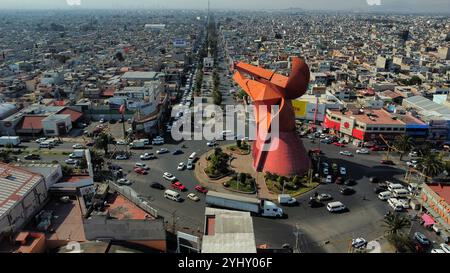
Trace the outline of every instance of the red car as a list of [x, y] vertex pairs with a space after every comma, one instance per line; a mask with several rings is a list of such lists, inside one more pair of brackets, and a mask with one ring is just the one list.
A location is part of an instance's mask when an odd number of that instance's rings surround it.
[[344, 183], [342, 176], [341, 178], [340, 176], [336, 178], [335, 183], [338, 184], [343, 184], [343, 181]]
[[206, 194], [208, 191], [209, 190], [204, 187], [199, 185], [197, 185], [196, 187], [195, 185], [195, 190], [196, 190], [201, 193]]
[[137, 167], [139, 168], [134, 168], [134, 171], [139, 174], [145, 175], [149, 173], [144, 169], [142, 168]]
[[172, 188], [177, 190], [184, 191], [186, 190], [186, 188], [183, 184], [179, 182], [176, 182], [172, 184]]
[[382, 147], [376, 146], [374, 146], [369, 149], [372, 151], [381, 151], [386, 150]]
[[345, 147], [345, 144], [338, 142], [336, 142], [332, 144], [336, 145], [334, 146], [341, 147]]

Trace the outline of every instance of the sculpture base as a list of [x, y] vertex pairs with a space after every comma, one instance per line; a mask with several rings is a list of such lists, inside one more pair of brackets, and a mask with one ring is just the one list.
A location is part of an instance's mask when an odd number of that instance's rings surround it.
[[[254, 140], [252, 153], [254, 161], [253, 162], [253, 166], [257, 172], [268, 172], [284, 176], [303, 175], [309, 170], [311, 163], [306, 151], [301, 140], [295, 132], [280, 132], [278, 137], [274, 137], [272, 141], [264, 145], [263, 141], [258, 140]], [[260, 150], [268, 150], [266, 152]], [[264, 146], [267, 149], [263, 149]]]

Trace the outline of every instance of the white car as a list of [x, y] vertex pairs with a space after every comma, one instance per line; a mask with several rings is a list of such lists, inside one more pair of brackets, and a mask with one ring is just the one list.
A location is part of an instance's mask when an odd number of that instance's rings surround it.
[[131, 181], [125, 178], [120, 178], [122, 179], [117, 180], [117, 183], [120, 185], [131, 185], [132, 183]]
[[189, 193], [187, 196], [189, 199], [196, 202], [200, 200], [200, 199], [197, 195], [193, 193]]
[[406, 162], [406, 165], [411, 168], [417, 168], [418, 166], [418, 161], [416, 160], [413, 160]]
[[357, 248], [362, 248], [367, 246], [367, 241], [363, 238], [357, 238], [352, 240], [352, 247]]
[[398, 203], [402, 205], [404, 209], [406, 209], [410, 208], [409, 201], [408, 199], [397, 199]]
[[356, 150], [356, 153], [359, 154], [369, 154], [370, 152], [368, 149], [364, 148]]
[[324, 175], [329, 175], [329, 171], [328, 168], [324, 168], [323, 171]]
[[76, 165], [78, 164], [78, 160], [72, 159], [68, 158], [70, 159], [66, 159], [65, 162], [67, 164], [72, 165]]
[[344, 167], [340, 167], [340, 174], [342, 175], [346, 175], [347, 171], [346, 173], [346, 168]]
[[446, 253], [450, 253], [450, 246], [444, 243], [443, 243], [441, 244], [440, 245], [441, 249]]
[[209, 147], [213, 147], [217, 144], [216, 141], [209, 141], [211, 142], [207, 142], [207, 146]]
[[150, 160], [155, 158], [154, 154], [152, 153], [146, 153], [142, 155], [140, 155], [140, 159], [143, 160]]
[[353, 156], [353, 154], [349, 151], [341, 151], [340, 154], [346, 156]]
[[135, 163], [135, 167], [144, 169], [145, 170], [150, 170], [150, 166], [149, 168], [146, 164], [138, 162], [139, 163]]
[[413, 151], [409, 153], [409, 157], [418, 157], [418, 153], [415, 151]]
[[36, 140], [36, 143], [40, 143], [45, 141], [48, 139], [46, 138], [40, 138]]
[[168, 180], [173, 182], [174, 181], [178, 179], [172, 174], [168, 172], [166, 172], [163, 174], [163, 178], [167, 179]]
[[163, 148], [159, 150], [158, 149], [157, 154], [162, 154], [170, 152], [167, 150], [169, 149], [164, 148]]
[[180, 170], [178, 171], [184, 170], [185, 166], [184, 162], [182, 162], [178, 164], [177, 170]]
[[82, 149], [85, 147], [83, 145], [78, 143], [79, 144], [75, 144], [71, 147], [74, 149]]
[[115, 143], [118, 145], [127, 145], [128, 143], [126, 141], [122, 140], [119, 140]]
[[118, 155], [114, 158], [117, 160], [127, 160], [128, 158], [128, 156], [124, 155]]
[[193, 168], [193, 161], [192, 160], [188, 160], [187, 165], [186, 166], [188, 170], [192, 170]]
[[319, 194], [317, 197], [317, 200], [321, 201], [325, 201], [333, 199], [331, 198], [333, 197], [329, 194], [321, 193], [323, 194]]
[[99, 122], [102, 123], [106, 122], [105, 121], [104, 117], [103, 119], [102, 117]]
[[442, 252], [442, 254], [446, 253], [444, 250], [440, 249], [433, 249], [432, 248], [431, 253], [436, 253], [441, 254]]
[[325, 182], [326, 183], [332, 183], [332, 176], [331, 175], [327, 175]]

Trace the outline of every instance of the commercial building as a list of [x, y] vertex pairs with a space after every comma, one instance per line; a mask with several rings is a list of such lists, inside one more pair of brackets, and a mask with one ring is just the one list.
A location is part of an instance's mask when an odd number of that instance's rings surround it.
[[383, 109], [370, 109], [366, 110], [360, 109], [355, 109], [350, 111], [327, 110], [327, 113], [325, 117], [324, 126], [334, 133], [341, 137], [348, 142], [358, 146], [366, 142], [379, 141], [381, 134], [385, 139], [389, 139], [393, 140], [396, 136], [405, 134], [406, 128], [405, 123], [385, 110]]
[[429, 224], [436, 224], [440, 228], [442, 235], [443, 235], [449, 238], [450, 234], [450, 184], [442, 183], [432, 183], [428, 184], [423, 184], [422, 187], [419, 200], [428, 215], [429, 214], [431, 216], [434, 223]]
[[201, 253], [257, 253], [252, 219], [249, 212], [244, 212], [211, 208], [206, 206], [205, 211], [205, 220], [204, 235], [202, 241]]

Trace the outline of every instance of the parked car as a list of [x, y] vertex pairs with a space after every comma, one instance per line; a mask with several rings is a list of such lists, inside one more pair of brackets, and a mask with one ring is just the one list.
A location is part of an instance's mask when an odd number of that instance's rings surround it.
[[161, 190], [165, 190], [165, 186], [157, 182], [153, 182], [150, 186], [152, 187], [150, 188], [153, 188]]
[[349, 151], [340, 151], [340, 154], [346, 156], [352, 157], [354, 155]]
[[187, 165], [186, 166], [188, 170], [192, 170], [194, 168], [193, 161], [194, 160], [188, 160]]
[[79, 161], [74, 159], [68, 158], [70, 159], [66, 159], [65, 162], [67, 164], [72, 165], [76, 165], [80, 162]]
[[344, 181], [344, 185], [348, 186], [352, 186], [356, 184], [356, 180], [354, 179], [348, 179]]
[[173, 182], [174, 181], [178, 179], [172, 174], [168, 172], [166, 172], [163, 174], [163, 178], [167, 179], [168, 180]]
[[206, 194], [208, 191], [209, 190], [204, 187], [200, 185], [196, 185], [195, 188], [195, 190], [201, 193]]
[[378, 183], [379, 182], [379, 178], [377, 177], [370, 177], [369, 180], [371, 183]]
[[213, 140], [214, 141], [207, 142], [207, 146], [209, 147], [213, 147], [217, 145], [217, 142]]
[[196, 202], [200, 200], [200, 199], [197, 195], [193, 193], [189, 193], [187, 196], [189, 199]]
[[414, 151], [412, 151], [409, 153], [409, 157], [418, 157], [418, 152]]
[[82, 144], [76, 143], [78, 144], [75, 144], [71, 147], [74, 149], [84, 149], [84, 146]]
[[343, 184], [343, 182], [344, 182], [342, 177], [338, 176], [335, 180], [335, 183], [338, 184]]
[[444, 243], [443, 243], [441, 244], [440, 245], [441, 249], [446, 253], [450, 253], [450, 246]]
[[157, 151], [157, 154], [162, 154], [170, 152], [168, 150], [168, 149], [165, 148], [161, 148], [161, 149]]
[[415, 232], [414, 235], [414, 239], [421, 244], [421, 245], [426, 246], [430, 245], [430, 240], [423, 234], [419, 232]]
[[117, 183], [120, 185], [131, 185], [132, 183], [131, 181], [125, 178], [120, 178], [122, 179], [117, 180]]
[[141, 168], [145, 170], [150, 170], [150, 166], [149, 168], [145, 163], [138, 162], [136, 163], [135, 164], [135, 168]]
[[345, 144], [343, 143], [338, 142], [334, 142], [333, 144], [338, 147], [345, 147]]
[[185, 186], [181, 183], [180, 182], [176, 182], [172, 184], [172, 188], [178, 190], [183, 191], [187, 190]]
[[324, 175], [329, 175], [329, 171], [328, 168], [324, 168], [323, 171]]
[[331, 183], [332, 183], [332, 176], [331, 175], [327, 175], [326, 180], [325, 178], [325, 183], [328, 183], [326, 184]]
[[346, 173], [346, 168], [344, 167], [340, 167], [340, 174], [342, 175], [346, 175], [347, 171]]
[[124, 140], [118, 140], [117, 142], [116, 140], [116, 145], [128, 145], [128, 143]]
[[362, 248], [366, 247], [368, 243], [365, 239], [360, 237], [360, 238], [353, 239], [352, 242], [352, 247], [357, 248]]
[[353, 188], [349, 187], [343, 187], [340, 189], [340, 193], [344, 195], [350, 195], [356, 192], [355, 191]]
[[419, 164], [420, 163], [416, 160], [413, 160], [406, 162], [406, 165], [411, 168], [417, 168]]
[[[180, 149], [176, 149], [173, 153], [172, 151], [172, 155], [176, 155], [183, 154], [183, 151]], [[165, 148], [161, 149], [162, 150]]]
[[182, 162], [178, 164], [177, 170], [180, 170], [178, 171], [184, 170], [185, 166], [184, 162]]

